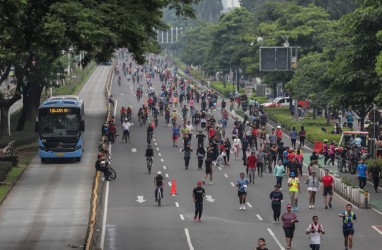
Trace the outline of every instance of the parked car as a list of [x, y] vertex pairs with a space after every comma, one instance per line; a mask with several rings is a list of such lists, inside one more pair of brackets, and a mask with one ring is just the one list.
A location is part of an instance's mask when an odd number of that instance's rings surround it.
[[[278, 97], [269, 102], [264, 102], [266, 103], [261, 104], [261, 106], [266, 108], [269, 107], [288, 107], [290, 106], [291, 98], [289, 97]], [[299, 100], [298, 103], [298, 107], [301, 107], [307, 109], [309, 108], [309, 101], [307, 100]]]

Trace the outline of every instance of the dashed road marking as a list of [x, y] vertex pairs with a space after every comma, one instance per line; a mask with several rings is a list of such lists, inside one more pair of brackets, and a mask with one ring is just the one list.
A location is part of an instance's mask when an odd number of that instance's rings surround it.
[[245, 203], [249, 206], [248, 207], [252, 208], [252, 206], [249, 202]]
[[221, 171], [222, 171], [222, 168], [220, 167], [217, 168]]
[[272, 230], [269, 228], [267, 228], [268, 231], [275, 241], [280, 248], [280, 250], [285, 250], [285, 249], [280, 242], [276, 237]]
[[170, 175], [166, 174], [166, 178], [169, 178], [169, 176]]
[[232, 187], [235, 187], [235, 184], [232, 182], [230, 182]]
[[189, 249], [192, 250], [194, 250], [194, 248], [192, 244], [188, 228], [185, 228], [185, 232], [187, 240], [188, 246], [189, 244]]
[[163, 166], [163, 169], [166, 170], [166, 166]]
[[158, 153], [158, 156], [161, 156], [161, 153]]
[[171, 188], [172, 184], [171, 181], [170, 183], [169, 181], [168, 184]]
[[132, 148], [131, 151], [133, 152], [137, 152], [136, 148]]
[[226, 174], [223, 175], [227, 178], [228, 178], [228, 175]]
[[164, 162], [163, 158], [162, 160], [161, 158], [161, 162]]
[[183, 215], [184, 214], [180, 214], [180, 216], [181, 220], [185, 220], [185, 219]]
[[159, 150], [159, 148], [155, 148], [157, 149], [158, 152]]
[[176, 207], [179, 207], [179, 203], [177, 202], [175, 202]]
[[256, 215], [261, 222], [263, 220], [261, 216], [258, 214], [256, 214]]

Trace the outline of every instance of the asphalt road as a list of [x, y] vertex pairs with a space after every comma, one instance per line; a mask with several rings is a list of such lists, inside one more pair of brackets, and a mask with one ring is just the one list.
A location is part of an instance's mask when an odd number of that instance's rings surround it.
[[[239, 201], [237, 195], [237, 188], [233, 187], [239, 177], [239, 173], [245, 170], [241, 160], [232, 159], [229, 167], [214, 167], [213, 185], [204, 184], [209, 200], [204, 200], [204, 208], [202, 222], [193, 221], [194, 208], [192, 200], [192, 191], [197, 181], [204, 178], [204, 170], [197, 170], [197, 161], [194, 150], [191, 158], [189, 170], [184, 169], [183, 155], [180, 151], [181, 141], [178, 148], [172, 147], [171, 128], [166, 126], [163, 117], [159, 117], [159, 127], [155, 129], [153, 145], [155, 154], [153, 172], [160, 170], [165, 177], [165, 194], [162, 207], [158, 207], [154, 201], [154, 174], [147, 174], [144, 154], [146, 146], [146, 128], [138, 125], [136, 113], [147, 97], [139, 104], [134, 94], [137, 86], [123, 78], [121, 87], [114, 83], [112, 87], [112, 94], [118, 99], [117, 111], [123, 106], [133, 106], [133, 125], [131, 129], [131, 143], [122, 143], [120, 135], [112, 147], [113, 167], [117, 172], [117, 180], [107, 183], [108, 199], [105, 204], [105, 234], [100, 247], [107, 250], [124, 249], [253, 249], [259, 237], [265, 238], [268, 249], [285, 249], [286, 245], [283, 231], [280, 224], [273, 224], [273, 220], [269, 195], [276, 181], [272, 174], [267, 173], [262, 177], [256, 176], [255, 184], [250, 184], [247, 199], [247, 211], [239, 210]], [[300, 196], [298, 217], [300, 221], [296, 227], [293, 249], [309, 249], [309, 242], [305, 231], [310, 223], [313, 215], [317, 215], [326, 232], [322, 240], [321, 249], [343, 249], [342, 221], [337, 214], [345, 210], [346, 201], [335, 195], [332, 209], [325, 210], [321, 191], [316, 196], [316, 209], [308, 210], [308, 196], [305, 184], [301, 181], [302, 191]], [[382, 225], [381, 215], [373, 211], [354, 208], [359, 220], [355, 227], [354, 249], [379, 250], [382, 234], [372, 227]], [[282, 212], [289, 201], [285, 177], [283, 183], [284, 202]], [[172, 180], [176, 180], [177, 196], [169, 196]], [[159, 79], [155, 77], [156, 90], [160, 90]], [[191, 146], [196, 150], [195, 138]], [[288, 146], [290, 142], [285, 136], [284, 140]], [[117, 130], [122, 133], [120, 123]], [[217, 110], [215, 116], [220, 117]], [[228, 127], [232, 126], [231, 120]]]
[[90, 205], [91, 190], [95, 173], [94, 164], [96, 157], [101, 125], [105, 118], [106, 110], [104, 93], [107, 77], [110, 67], [106, 66], [100, 66], [95, 71], [81, 91], [79, 96], [85, 100], [86, 127], [85, 136], [85, 153], [81, 162], [77, 163], [65, 161], [57, 161], [47, 164], [41, 164], [38, 155], [34, 158], [15, 187], [11, 191], [0, 208], [0, 249], [15, 250], [36, 249], [65, 249], [83, 246], [87, 230]]

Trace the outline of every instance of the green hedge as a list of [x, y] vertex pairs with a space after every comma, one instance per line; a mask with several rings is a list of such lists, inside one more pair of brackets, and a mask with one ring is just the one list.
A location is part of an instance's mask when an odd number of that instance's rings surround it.
[[0, 162], [0, 181], [2, 182], [6, 180], [8, 174], [12, 168], [12, 163], [10, 162]]
[[381, 169], [382, 171], [382, 159], [367, 159], [365, 162], [369, 170], [370, 170], [370, 169], [374, 164], [375, 160], [377, 163], [377, 164]]

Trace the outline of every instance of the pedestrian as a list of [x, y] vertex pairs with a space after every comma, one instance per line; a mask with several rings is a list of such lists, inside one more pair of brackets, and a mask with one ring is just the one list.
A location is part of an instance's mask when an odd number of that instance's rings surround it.
[[239, 155], [239, 150], [241, 146], [241, 140], [237, 137], [236, 136], [233, 140], [233, 150], [235, 157], [235, 159], [238, 159]]
[[199, 146], [196, 152], [196, 153], [198, 160], [198, 169], [202, 169], [204, 158], [206, 154], [206, 150], [204, 148], [202, 144], [199, 144]]
[[292, 131], [290, 133], [291, 143], [291, 147], [294, 149], [296, 149], [296, 147], [297, 133], [295, 127], [292, 127]]
[[271, 192], [270, 197], [270, 198], [272, 202], [271, 204], [273, 212], [274, 224], [275, 224], [280, 221], [281, 207], [281, 202], [283, 199], [283, 195], [281, 191], [280, 190], [280, 186], [276, 185], [274, 187], [274, 191]]
[[201, 222], [201, 218], [203, 210], [203, 202], [205, 195], [205, 191], [203, 187], [202, 186], [202, 181], [198, 181], [197, 183], [197, 187], [194, 188], [192, 198], [193, 196], [193, 201], [195, 204], [195, 211], [194, 220], [198, 219], [199, 222]]
[[305, 145], [304, 141], [305, 143], [305, 140], [306, 132], [303, 125], [302, 127], [301, 125], [301, 130], [299, 132], [300, 143], [300, 147], [303, 148]]
[[226, 138], [225, 139], [224, 143], [226, 155], [225, 157], [223, 156], [227, 166], [229, 166], [230, 157], [231, 145], [229, 138], [228, 137]]
[[277, 165], [276, 164], [274, 170], [273, 174], [276, 178], [276, 186], [277, 184], [280, 188], [281, 191], [283, 177], [285, 172], [285, 170], [284, 165], [283, 165], [281, 160], [278, 160]]
[[236, 186], [238, 187], [238, 193], [240, 204], [240, 210], [244, 210], [246, 209], [245, 205], [246, 201], [247, 190], [248, 184], [248, 180], [244, 178], [244, 173], [240, 173], [240, 178], [237, 182]]
[[258, 241], [258, 247], [256, 247], [256, 250], [267, 250], [269, 249], [265, 247], [266, 245], [265, 239], [263, 238], [259, 238]]
[[123, 133], [122, 142], [125, 141], [126, 144], [128, 139], [129, 143], [130, 143], [130, 134], [129, 132], [131, 124], [129, 123], [127, 118], [125, 118], [122, 124]]
[[212, 184], [212, 158], [207, 155], [207, 157], [205, 161], [205, 178], [203, 180], [203, 184], [205, 184], [206, 179], [207, 181], [208, 176], [210, 177], [210, 181], [209, 184]]
[[264, 166], [264, 161], [265, 155], [262, 148], [260, 146], [258, 153], [256, 155], [257, 160], [257, 164], [258, 176], [263, 176]]
[[[322, 178], [321, 180], [323, 187], [323, 193], [324, 199], [325, 209], [328, 209], [328, 204], [331, 209], [332, 207], [332, 203], [331, 205], [333, 194], [333, 185], [334, 181], [333, 177], [329, 175], [329, 170], [327, 169], [325, 169], [325, 174]], [[327, 197], [329, 194], [329, 200], [328, 202]]]
[[331, 143], [329, 147], [329, 154], [330, 158], [329, 165], [331, 162], [333, 167], [334, 166], [335, 156], [335, 147], [334, 143], [336, 142], [332, 141], [331, 142]]
[[188, 169], [190, 159], [191, 155], [192, 150], [193, 152], [192, 148], [191, 148], [189, 143], [187, 143], [186, 147], [182, 149], [182, 152], [184, 152], [185, 168], [186, 169]]
[[306, 234], [309, 234], [310, 244], [310, 248], [313, 250], [319, 250], [320, 248], [321, 238], [321, 234], [325, 234], [325, 232], [322, 225], [318, 223], [318, 216], [315, 215], [312, 217], [313, 223], [309, 225], [306, 231]]
[[256, 169], [257, 158], [256, 157], [255, 152], [251, 152], [251, 154], [252, 155], [248, 156], [246, 163], [246, 167], [247, 175], [249, 175], [249, 183], [253, 182], [252, 183], [254, 184]]
[[293, 212], [298, 211], [298, 197], [300, 190], [299, 178], [297, 177], [296, 176], [295, 172], [291, 172], [288, 180], [289, 192], [292, 208], [292, 210]]
[[343, 230], [344, 240], [345, 250], [352, 249], [353, 243], [354, 228], [354, 224], [355, 224], [357, 219], [356, 215], [352, 210], [352, 205], [347, 203], [346, 207], [346, 211], [340, 213], [338, 216], [344, 218], [342, 219], [343, 223]]
[[365, 165], [364, 160], [361, 159], [358, 164], [356, 171], [356, 178], [358, 178], [359, 184], [359, 188], [364, 189], [364, 188], [366, 184], [366, 179], [368, 175], [368, 172], [366, 164]]
[[379, 181], [381, 177], [381, 171], [379, 166], [378, 166], [376, 161], [375, 161], [371, 169], [372, 176], [374, 187], [376, 193], [378, 192], [379, 182]]
[[309, 176], [307, 181], [309, 196], [309, 209], [314, 208], [315, 202], [315, 196], [317, 191], [318, 191], [320, 183], [315, 171], [312, 171], [310, 176]]
[[299, 221], [298, 220], [297, 217], [295, 213], [291, 211], [292, 205], [290, 204], [289, 203], [286, 207], [287, 211], [281, 216], [282, 222], [283, 223], [282, 226], [283, 227], [286, 239], [287, 246], [286, 249], [290, 249], [291, 247], [292, 242], [294, 234], [295, 228], [295, 223]]

